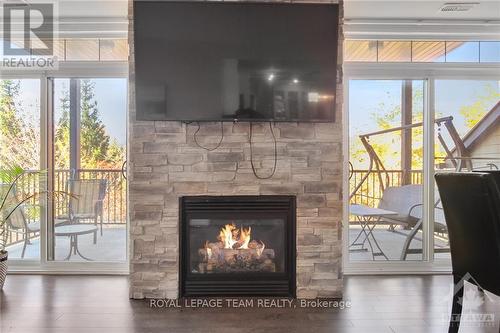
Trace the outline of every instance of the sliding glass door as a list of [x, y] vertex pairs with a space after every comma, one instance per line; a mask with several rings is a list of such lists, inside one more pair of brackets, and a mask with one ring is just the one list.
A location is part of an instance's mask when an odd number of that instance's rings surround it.
[[413, 77], [423, 77], [428, 79], [392, 79], [383, 77], [398, 77], [397, 71], [389, 66], [386, 71], [372, 69], [365, 79], [361, 68], [356, 68], [348, 81], [347, 109], [348, 159], [349, 170], [346, 175], [348, 201], [344, 234], [346, 254], [346, 272], [359, 272], [448, 271], [451, 266], [447, 226], [439, 195], [433, 178], [436, 172], [462, 172], [496, 170], [500, 169], [500, 122], [500, 79], [484, 71], [474, 79], [465, 79], [450, 70], [431, 74], [423, 75], [424, 71], [417, 68], [411, 72]]
[[422, 260], [422, 222], [424, 205], [423, 178], [424, 153], [423, 134], [425, 80], [349, 80], [349, 195], [348, 254], [350, 261], [381, 261]]
[[[434, 132], [436, 145], [434, 160], [434, 166], [435, 172], [458, 172], [500, 170], [500, 80], [492, 80], [436, 79], [435, 84], [435, 117], [443, 120], [435, 123]], [[450, 255], [447, 249], [446, 221], [443, 212], [438, 192], [435, 188], [434, 197], [434, 259], [450, 261]]]
[[126, 156], [126, 136], [127, 80], [123, 78], [55, 78], [53, 82], [54, 101], [53, 162], [53, 178], [54, 190], [66, 193], [54, 200], [54, 218], [51, 224], [52, 243], [52, 259], [58, 261], [126, 261], [126, 182], [123, 170]]
[[13, 76], [0, 78], [0, 202], [4, 202], [4, 208], [19, 206], [0, 230], [9, 252], [10, 267], [32, 267], [49, 271], [55, 264], [58, 270], [73, 267], [65, 263], [88, 264], [92, 262], [125, 263], [127, 259], [127, 193], [125, 168], [126, 150], [127, 83], [126, 77], [62, 78]]
[[41, 169], [41, 139], [40, 122], [41, 88], [39, 79], [10, 79], [0, 78], [0, 192], [3, 205], [2, 212], [8, 215], [13, 208], [21, 204], [7, 220], [5, 226], [2, 231], [10, 259], [35, 260], [40, 260], [40, 230], [44, 208], [43, 194], [40, 193], [44, 186], [45, 174]]

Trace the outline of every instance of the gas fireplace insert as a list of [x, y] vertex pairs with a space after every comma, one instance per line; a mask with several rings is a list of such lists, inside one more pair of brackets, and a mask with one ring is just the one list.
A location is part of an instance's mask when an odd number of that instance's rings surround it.
[[189, 196], [180, 198], [180, 266], [180, 283], [181, 297], [208, 296], [276, 296], [295, 297], [295, 231], [296, 201], [294, 196]]

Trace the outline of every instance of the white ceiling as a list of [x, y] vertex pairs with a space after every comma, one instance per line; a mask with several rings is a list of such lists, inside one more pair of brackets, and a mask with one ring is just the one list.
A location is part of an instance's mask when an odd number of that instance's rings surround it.
[[[380, 36], [397, 39], [406, 38], [438, 39], [445, 38], [453, 38], [457, 40], [467, 39], [496, 40], [500, 39], [500, 0], [345, 0], [345, 32], [347, 38], [381, 38]], [[98, 32], [104, 35], [115, 36], [127, 36], [128, 24], [127, 20], [129, 0], [55, 0], [58, 4], [58, 13], [60, 34], [93, 36]], [[444, 3], [473, 2], [479, 3], [468, 12], [439, 12]], [[30, 3], [43, 2], [48, 0], [0, 0], [0, 4], [5, 3]], [[290, 0], [295, 1], [323, 1], [321, 0]], [[337, 0], [325, 0], [336, 2]]]
[[61, 19], [70, 18], [97, 18], [101, 17], [126, 18], [128, 13], [128, 0], [51, 0], [0, 0], [0, 4], [15, 4], [19, 5], [26, 4], [31, 4], [52, 2], [56, 4], [56, 13]]
[[[345, 0], [345, 18], [349, 20], [414, 20], [418, 19], [431, 20], [500, 20], [500, 0], [443, 0], [439, 1], [433, 0]], [[58, 3], [59, 17], [64, 18], [108, 17], [119, 18], [126, 18], [128, 9], [128, 0], [54, 0]], [[454, 12], [444, 13], [439, 11], [443, 4], [449, 2], [473, 2], [479, 4], [467, 12]], [[0, 3], [18, 3], [23, 2], [32, 3], [41, 2], [41, 0], [0, 0]]]
[[[51, 0], [56, 3], [54, 13], [58, 26], [58, 31], [59, 37], [98, 37], [122, 38], [127, 36], [128, 28], [128, 0]], [[39, 3], [47, 3], [47, 0], [0, 0], [0, 18], [3, 11], [3, 4], [29, 5]], [[0, 37], [2, 32], [0, 28]]]
[[[500, 0], [444, 0], [440, 1], [432, 0], [345, 0], [345, 18], [351, 20], [363, 19], [366, 20], [461, 20], [500, 20]], [[446, 3], [479, 3], [467, 12], [440, 12], [440, 8]]]
[[103, 17], [126, 18], [128, 13], [128, 0], [92, 0], [88, 1], [76, 0], [58, 0], [59, 6], [59, 17]]

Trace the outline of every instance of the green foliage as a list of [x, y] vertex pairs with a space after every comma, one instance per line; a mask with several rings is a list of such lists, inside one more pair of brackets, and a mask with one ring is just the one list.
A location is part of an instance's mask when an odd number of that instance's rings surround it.
[[[0, 189], [0, 208], [0, 251], [6, 243], [8, 233], [5, 227], [7, 219], [14, 212], [22, 206], [24, 216], [40, 217], [39, 198], [41, 194], [48, 195], [55, 201], [65, 202], [69, 194], [62, 191], [54, 191], [49, 194], [46, 190], [46, 171], [30, 172], [25, 170], [39, 170], [40, 136], [39, 105], [26, 105], [20, 80], [0, 80], [0, 183], [7, 184]], [[100, 117], [98, 106], [95, 96], [95, 83], [91, 80], [81, 80], [81, 124], [80, 133], [81, 167], [94, 169], [105, 168], [119, 169], [125, 157], [125, 147], [121, 146], [116, 140], [111, 140]], [[70, 139], [70, 105], [69, 92], [65, 91], [61, 100], [61, 115], [55, 127], [54, 138], [54, 160], [56, 169], [69, 169]], [[16, 187], [16, 197], [6, 202], [7, 194]]]
[[[40, 140], [39, 121], [38, 116], [29, 111], [23, 103], [21, 91], [21, 85], [19, 80], [0, 80], [0, 166], [18, 165], [25, 169], [32, 170], [39, 170]], [[125, 156], [125, 148], [116, 142], [111, 140], [101, 119], [97, 102], [95, 98], [95, 81], [88, 80], [81, 80], [81, 99], [80, 103], [81, 113], [80, 149], [81, 153], [81, 168], [120, 168]], [[61, 100], [61, 115], [55, 127], [54, 140], [54, 163], [56, 169], [69, 169], [70, 139], [70, 105], [69, 92], [65, 91]], [[36, 110], [40, 108], [32, 105]]]
[[486, 85], [486, 92], [482, 95], [478, 96], [478, 98], [475, 102], [470, 105], [464, 106], [460, 108], [460, 114], [464, 117], [466, 126], [469, 130], [476, 125], [485, 115], [490, 110], [493, 105], [500, 101], [500, 93], [495, 88], [490, 85]]
[[0, 133], [2, 136], [9, 135], [16, 136], [20, 134], [22, 128], [20, 123], [16, 116], [17, 116], [17, 107], [15, 98], [19, 93], [20, 83], [12, 80], [0, 80]]
[[[370, 137], [369, 141], [378, 156], [381, 160], [387, 170], [401, 170], [401, 139], [402, 131], [400, 130]], [[379, 103], [370, 114], [372, 121], [377, 124], [377, 130], [382, 130], [389, 129], [401, 126], [401, 122], [402, 112], [400, 104], [388, 105], [384, 103]], [[371, 206], [376, 206], [380, 197], [381, 184], [377, 174], [372, 173], [362, 187], [357, 190], [356, 194], [353, 198], [356, 202], [365, 204]], [[412, 146], [411, 151], [411, 165], [412, 170], [423, 170], [423, 127], [417, 126], [411, 129]], [[350, 146], [350, 160], [353, 165], [355, 170], [368, 170], [369, 155], [358, 137], [351, 138]], [[423, 121], [423, 91], [421, 86], [414, 86], [412, 94], [412, 123], [418, 123]], [[397, 176], [390, 179], [388, 184], [384, 174], [382, 174], [382, 181], [384, 186], [396, 186], [401, 185], [398, 180]], [[363, 175], [358, 173], [357, 177], [352, 179], [350, 183], [350, 192], [352, 192]], [[367, 132], [362, 130], [357, 130], [355, 134], [359, 135]]]
[[371, 114], [371, 118], [375, 121], [380, 129], [383, 130], [388, 129], [400, 125], [401, 113], [401, 105], [387, 106], [382, 101], [378, 106], [377, 110]]
[[91, 168], [102, 165], [107, 159], [107, 154], [109, 146], [110, 138], [106, 133], [104, 125], [100, 119], [97, 105], [97, 101], [94, 100], [94, 83], [88, 80], [82, 80], [81, 87], [81, 143], [81, 160], [82, 168]]
[[40, 135], [38, 130], [39, 124], [38, 118], [28, 112], [20, 99], [20, 81], [16, 80], [0, 80], [0, 166], [13, 165], [19, 165], [26, 169], [38, 169], [40, 152], [39, 149]]
[[62, 95], [64, 96], [60, 99], [61, 105], [61, 116], [56, 127], [54, 137], [54, 165], [56, 169], [69, 169], [70, 167], [69, 157], [70, 147], [70, 118], [69, 114], [70, 110], [70, 105], [69, 92], [67, 91]]
[[16, 165], [9, 167], [7, 166], [6, 168], [0, 169], [0, 183], [13, 183], [17, 177], [23, 174], [24, 172], [23, 168], [17, 165]]
[[[40, 211], [39, 198], [43, 195], [48, 195], [54, 200], [76, 196], [64, 191], [50, 191], [43, 190], [46, 186], [46, 171], [42, 170], [35, 172], [27, 172], [18, 166], [4, 167], [0, 172], [1, 181], [0, 188], [0, 252], [4, 251], [6, 246], [8, 245], [9, 225], [7, 222], [11, 219], [17, 220], [27, 218], [27, 220], [40, 218]], [[31, 188], [28, 193], [23, 193], [23, 184], [25, 176], [37, 177], [39, 185], [42, 190]], [[22, 215], [18, 212], [22, 210]]]
[[[90, 169], [101, 168], [119, 168], [125, 157], [125, 149], [115, 141], [111, 142], [110, 136], [107, 134], [105, 126], [100, 117], [97, 101], [95, 99], [95, 83], [90, 80], [81, 80], [80, 93], [81, 97], [80, 104], [81, 110], [80, 129], [80, 141], [81, 167]], [[66, 91], [61, 100], [62, 114], [56, 127], [55, 136], [55, 162], [56, 168], [69, 169], [70, 133], [70, 105], [69, 92]]]
[[19, 178], [23, 175], [24, 171], [21, 167], [16, 165], [12, 166], [4, 166], [0, 171], [0, 244], [0, 252], [4, 251], [7, 241], [8, 231], [6, 226], [6, 222], [13, 213], [20, 205], [12, 200], [14, 188]]
[[[371, 137], [370, 142], [375, 151], [382, 161], [387, 169], [401, 169], [401, 131], [393, 132]], [[378, 130], [384, 130], [396, 127], [401, 126], [401, 104], [390, 105], [380, 102], [369, 117], [378, 125]], [[412, 169], [421, 169], [423, 165], [423, 130], [420, 126], [412, 129]], [[355, 169], [360, 168], [367, 168], [369, 159], [368, 155], [359, 138], [357, 137], [351, 139], [350, 156]], [[413, 89], [412, 96], [413, 113], [412, 122], [417, 123], [423, 121], [423, 90], [419, 87]], [[361, 130], [358, 134], [362, 134]]]

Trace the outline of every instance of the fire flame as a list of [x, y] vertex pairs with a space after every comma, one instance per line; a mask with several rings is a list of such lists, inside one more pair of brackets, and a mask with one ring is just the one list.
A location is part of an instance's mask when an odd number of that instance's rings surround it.
[[262, 257], [261, 256], [265, 248], [265, 244], [261, 241], [259, 241], [262, 246], [261, 247], [257, 247], [256, 249], [258, 257]]
[[248, 249], [248, 245], [250, 241], [251, 237], [251, 227], [245, 228], [244, 227], [238, 228], [233, 224], [226, 224], [220, 231], [218, 239], [223, 242], [225, 249]]

